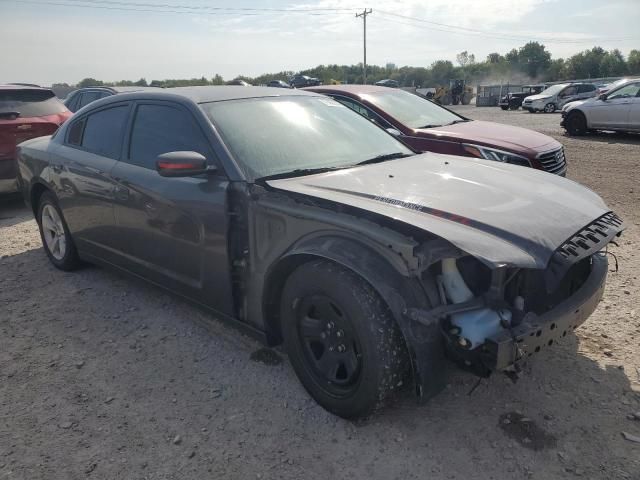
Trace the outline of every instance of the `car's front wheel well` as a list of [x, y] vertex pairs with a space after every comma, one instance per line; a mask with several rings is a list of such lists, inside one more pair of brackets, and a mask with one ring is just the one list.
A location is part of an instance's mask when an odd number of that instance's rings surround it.
[[30, 202], [33, 213], [36, 218], [37, 216], [40, 200], [43, 194], [48, 191], [52, 191], [50, 189], [41, 183], [37, 183], [32, 186], [30, 193]]
[[281, 344], [283, 340], [280, 317], [280, 302], [285, 284], [288, 277], [299, 267], [303, 264], [321, 258], [319, 256], [307, 254], [298, 254], [286, 257], [277, 263], [271, 270], [266, 278], [265, 285], [263, 308], [265, 319], [265, 327], [268, 343], [273, 346]]

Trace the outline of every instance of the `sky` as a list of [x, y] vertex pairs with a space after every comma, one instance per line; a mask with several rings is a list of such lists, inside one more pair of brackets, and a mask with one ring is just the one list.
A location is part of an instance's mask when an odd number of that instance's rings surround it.
[[[504, 53], [531, 40], [544, 42], [554, 58], [566, 57], [595, 45], [608, 49], [618, 48], [626, 55], [633, 48], [640, 49], [640, 0], [268, 0], [213, 1], [209, 0], [0, 0], [0, 82], [26, 82], [47, 85], [60, 82], [75, 83], [88, 76], [104, 81], [206, 77], [218, 74], [229, 80], [238, 75], [256, 76], [262, 73], [302, 70], [321, 64], [357, 64], [363, 60], [363, 21], [354, 14], [366, 7], [374, 10], [367, 18], [367, 64], [426, 66], [439, 59], [455, 60], [456, 53], [466, 50], [482, 60], [491, 52]], [[287, 11], [238, 10], [242, 9], [278, 9]]]

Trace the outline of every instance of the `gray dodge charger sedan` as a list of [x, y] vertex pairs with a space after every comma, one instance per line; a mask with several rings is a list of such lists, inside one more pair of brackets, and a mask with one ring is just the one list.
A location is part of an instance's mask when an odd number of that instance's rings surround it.
[[229, 86], [185, 88], [129, 93], [97, 100], [79, 111], [53, 135], [24, 142], [19, 148], [19, 182], [39, 224], [45, 251], [53, 265], [67, 271], [86, 261], [120, 269], [143, 278], [201, 306], [272, 345], [283, 343], [299, 379], [317, 402], [335, 414], [349, 418], [367, 415], [405, 385], [412, 385], [419, 398], [426, 399], [442, 389], [445, 357], [483, 377], [493, 372], [516, 373], [523, 361], [569, 334], [594, 311], [603, 293], [608, 264], [603, 249], [623, 230], [622, 222], [595, 193], [569, 180], [533, 169], [430, 153], [418, 155], [372, 123], [330, 98], [303, 91]]

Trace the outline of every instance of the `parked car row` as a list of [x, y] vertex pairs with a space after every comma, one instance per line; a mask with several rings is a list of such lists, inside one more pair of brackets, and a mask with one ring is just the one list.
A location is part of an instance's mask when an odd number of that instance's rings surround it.
[[72, 270], [82, 261], [94, 262], [136, 275], [192, 301], [272, 346], [282, 343], [302, 384], [318, 403], [337, 415], [352, 418], [369, 414], [407, 384], [425, 401], [445, 386], [445, 357], [482, 377], [494, 372], [516, 372], [523, 360], [548, 347], [580, 325], [594, 311], [602, 295], [607, 275], [607, 256], [600, 253], [623, 230], [623, 223], [593, 191], [561, 177], [565, 170], [562, 146], [548, 137], [522, 129], [472, 121], [408, 92], [377, 86], [317, 86], [306, 90], [235, 86], [139, 90], [107, 96], [82, 107], [52, 135], [26, 141], [17, 146], [18, 184], [38, 223], [46, 256], [57, 269]]
[[625, 132], [640, 132], [640, 78], [626, 79], [617, 82], [596, 97], [570, 103], [563, 108], [561, 124], [570, 135], [583, 135], [591, 131], [603, 130]]
[[526, 97], [522, 104], [522, 108], [532, 113], [539, 112], [552, 113], [562, 108], [565, 104], [595, 96], [597, 92], [596, 85], [591, 83], [568, 83], [552, 85], [538, 94]]

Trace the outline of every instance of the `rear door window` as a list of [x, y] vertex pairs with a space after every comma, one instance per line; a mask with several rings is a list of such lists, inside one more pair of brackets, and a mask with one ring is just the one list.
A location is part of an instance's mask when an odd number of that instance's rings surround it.
[[[127, 105], [119, 105], [92, 113], [83, 119], [83, 123], [80, 146], [85, 149], [95, 154], [114, 159], [118, 159], [120, 155], [122, 142], [129, 106]], [[70, 144], [72, 134], [77, 136], [78, 132], [73, 130], [76, 124], [73, 124], [70, 130], [68, 140]]]
[[578, 93], [587, 93], [595, 91], [596, 89], [595, 85], [591, 84], [586, 84], [584, 85], [579, 85], [578, 88]]
[[38, 117], [58, 114], [66, 111], [66, 108], [51, 90], [25, 89], [2, 89], [0, 92], [0, 113], [17, 112], [21, 118], [30, 117]]
[[128, 162], [146, 168], [155, 169], [158, 156], [165, 153], [176, 151], [194, 151], [200, 153], [206, 157], [211, 157], [207, 143], [201, 131], [190, 114], [181, 108], [167, 105], [153, 104], [142, 104], [137, 107], [131, 134], [129, 149]]
[[79, 109], [89, 104], [94, 101], [104, 97], [104, 92], [98, 91], [90, 91], [88, 92], [84, 92], [82, 93], [78, 104], [77, 109]]

